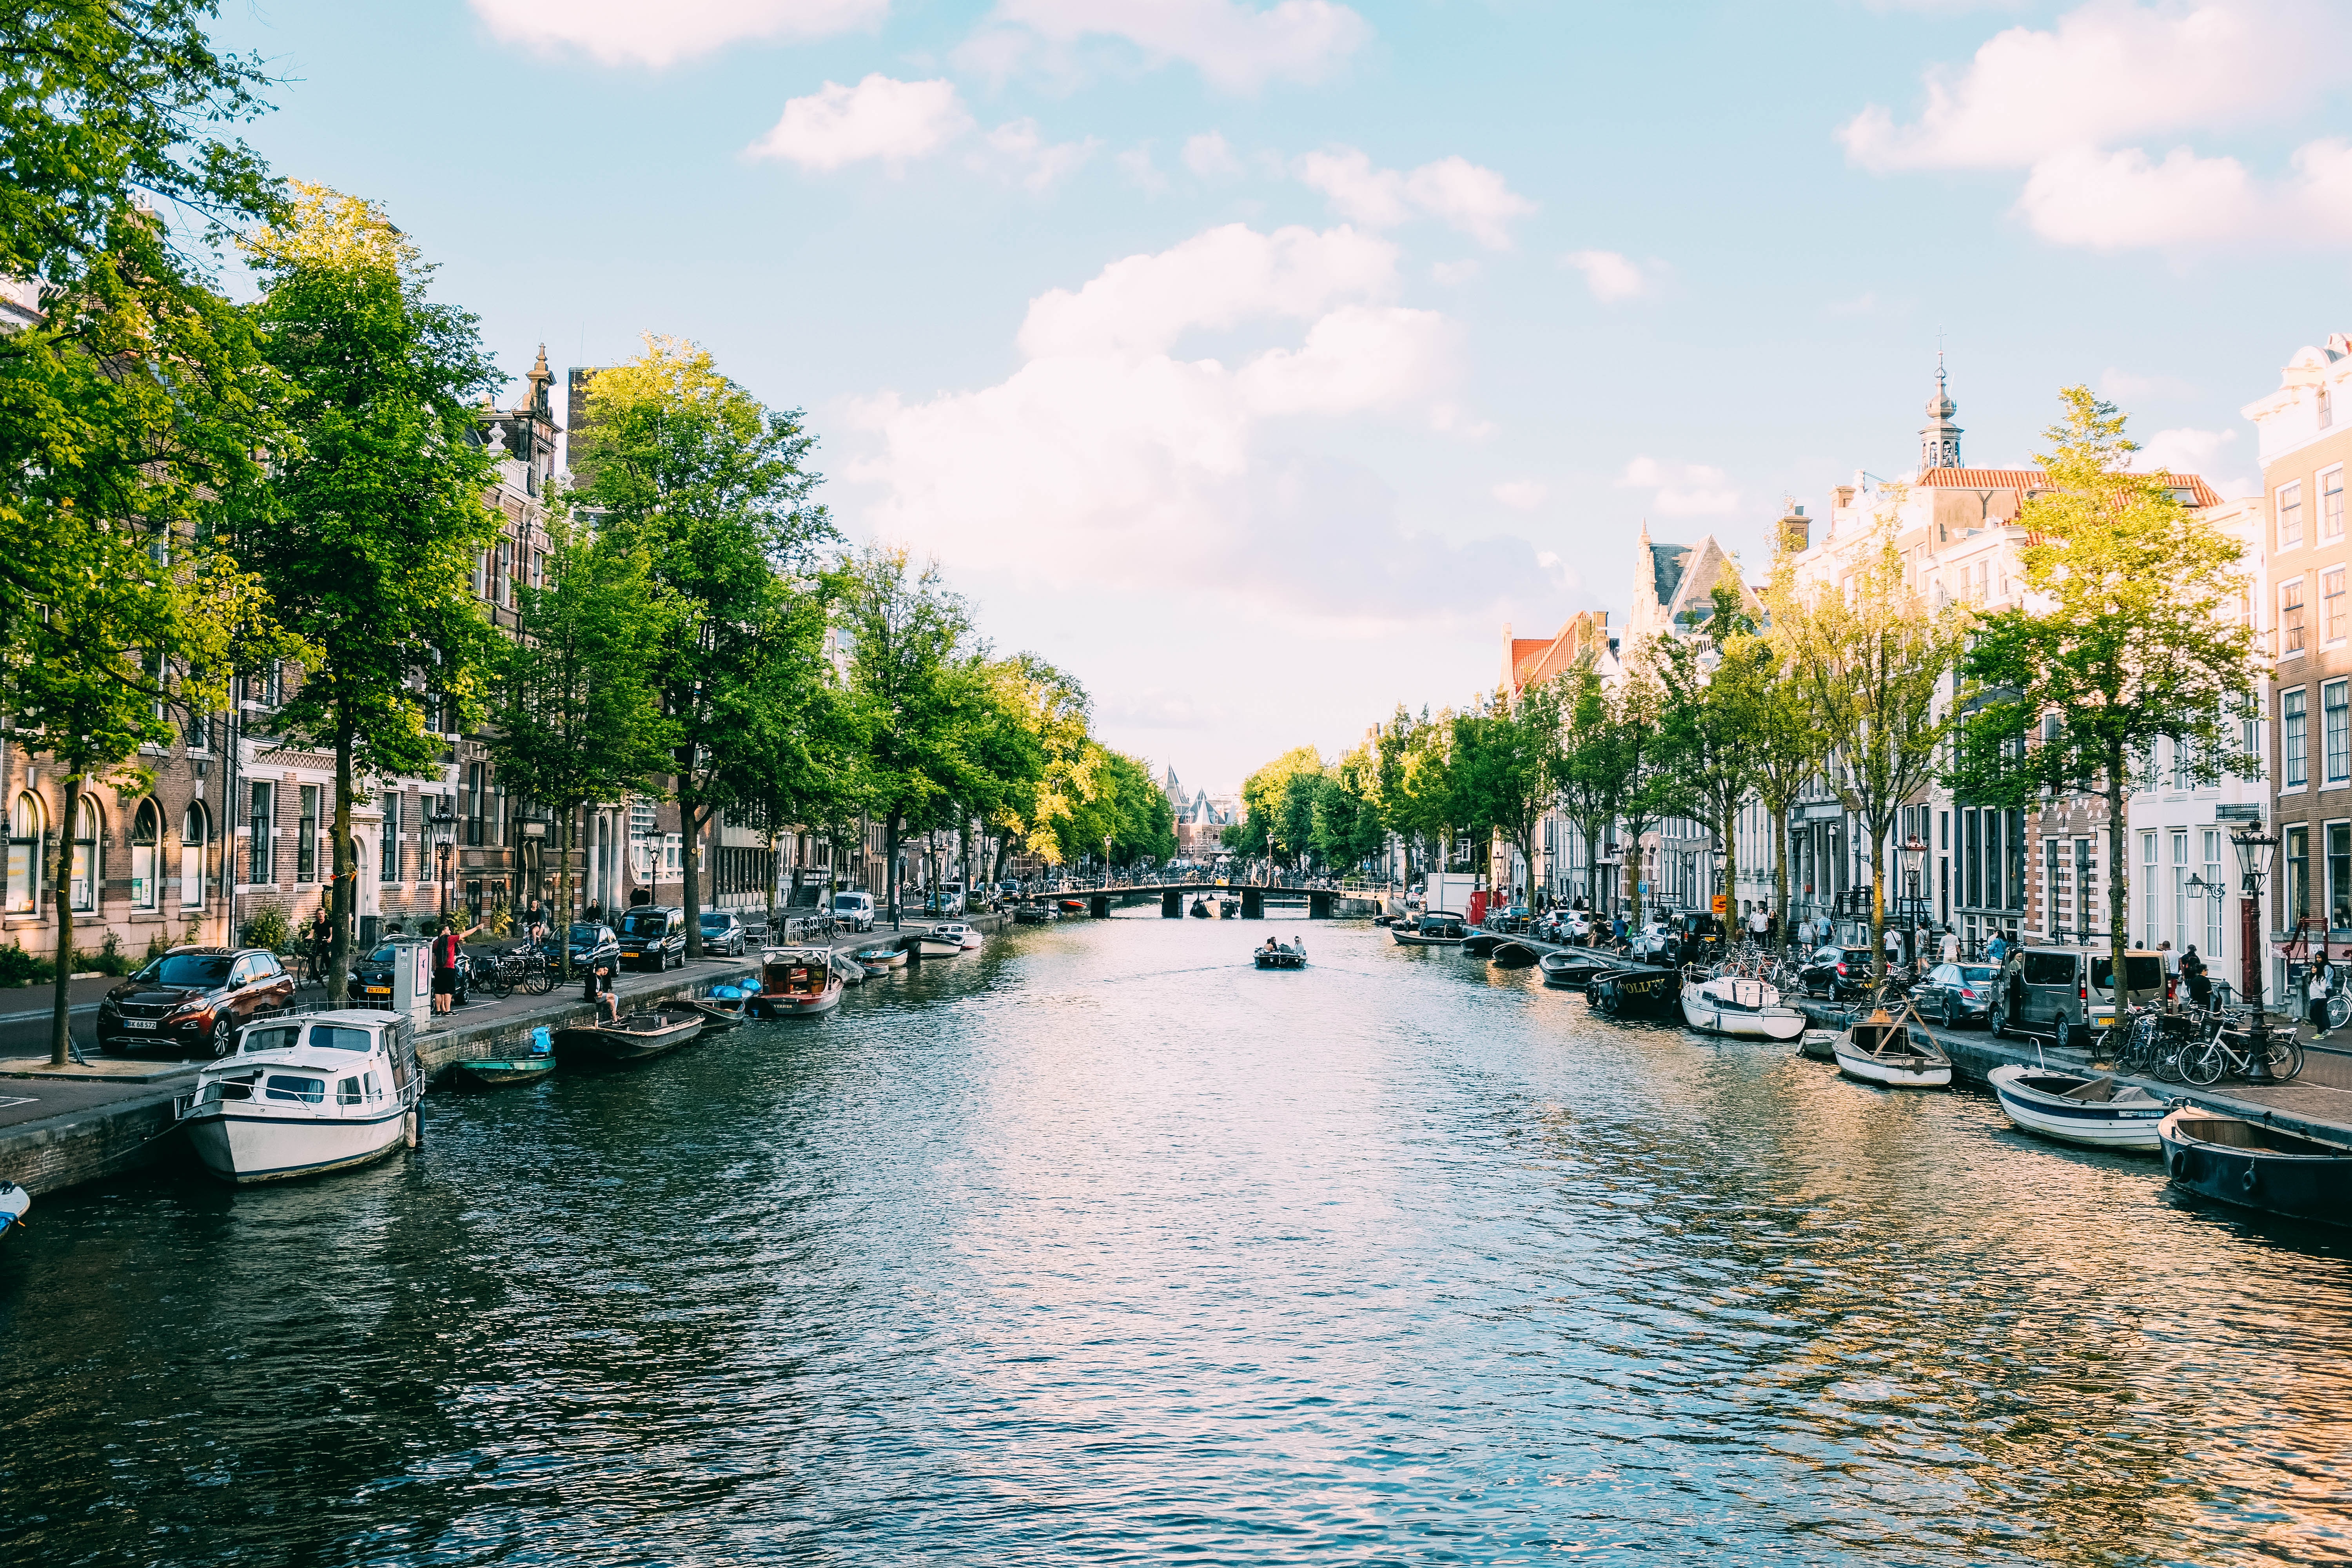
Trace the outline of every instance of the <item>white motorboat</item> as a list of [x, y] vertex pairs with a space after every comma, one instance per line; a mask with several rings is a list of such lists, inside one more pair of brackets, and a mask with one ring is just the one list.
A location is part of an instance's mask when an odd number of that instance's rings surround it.
[[963, 922], [949, 922], [932, 927], [931, 934], [934, 938], [954, 942], [961, 952], [976, 950], [983, 946], [984, 937], [978, 931]]
[[31, 1205], [31, 1194], [22, 1186], [11, 1181], [0, 1179], [0, 1239], [21, 1226]]
[[1760, 980], [1724, 975], [1696, 981], [1686, 974], [1682, 982], [1681, 1005], [1685, 1023], [1691, 1027], [1716, 1034], [1793, 1041], [1804, 1033], [1808, 1021], [1801, 1010], [1784, 1005], [1777, 988]]
[[1883, 1007], [1866, 1018], [1854, 1023], [1835, 1041], [1834, 1057], [1839, 1072], [1860, 1080], [1891, 1088], [1948, 1088], [1952, 1079], [1952, 1065], [1948, 1056], [1906, 1003], [1902, 1018], [1892, 1017]]
[[2153, 1153], [2160, 1152], [2158, 1127], [2169, 1107], [2137, 1086], [2119, 1085], [2112, 1076], [2095, 1076], [2008, 1064], [1993, 1068], [1987, 1077], [2003, 1110], [2019, 1128], [2053, 1139], [2085, 1146]]
[[369, 1163], [415, 1140], [417, 1100], [422, 1088], [410, 1020], [377, 1010], [352, 1009], [265, 1019], [244, 1027], [236, 1050], [201, 1070], [195, 1090], [179, 1101], [179, 1118], [199, 1159], [214, 1176], [239, 1184], [308, 1175]]

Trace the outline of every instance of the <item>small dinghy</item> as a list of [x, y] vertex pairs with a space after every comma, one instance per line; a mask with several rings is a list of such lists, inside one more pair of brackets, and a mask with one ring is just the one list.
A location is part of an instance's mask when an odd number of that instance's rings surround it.
[[200, 1161], [214, 1177], [241, 1184], [310, 1175], [370, 1163], [415, 1141], [416, 1103], [423, 1087], [409, 1019], [377, 1010], [350, 1009], [269, 1019], [245, 1027], [236, 1051], [201, 1070], [194, 1091], [176, 1101], [177, 1117]]
[[748, 988], [727, 985], [716, 987], [705, 997], [677, 999], [669, 1005], [694, 1012], [704, 1020], [702, 1034], [706, 1037], [726, 1032], [740, 1026], [746, 1019], [745, 1006], [751, 992]]
[[1189, 914], [1190, 918], [1207, 919], [1212, 918], [1212, 909], [1206, 898], [1196, 898], [1189, 907]]
[[2122, 1086], [2111, 1076], [2095, 1076], [2007, 1064], [1992, 1068], [1987, 1078], [2004, 1112], [2019, 1128], [2050, 1138], [2084, 1146], [2147, 1152], [2160, 1152], [2158, 1126], [2168, 1110], [2167, 1105], [2137, 1086]]
[[1507, 970], [1518, 970], [1536, 966], [1542, 955], [1538, 950], [1517, 941], [1506, 941], [1495, 946], [1489, 956], [1494, 968]]
[[1594, 1010], [1611, 1017], [1668, 1019], [1677, 1016], [1680, 977], [1678, 970], [1661, 966], [1624, 965], [1596, 973], [1587, 984], [1586, 995]]
[[1890, 1016], [1884, 1008], [1875, 1010], [1868, 1018], [1856, 1022], [1837, 1038], [1833, 1055], [1841, 1074], [1888, 1088], [1948, 1088], [1952, 1079], [1952, 1066], [1948, 1058], [1906, 1002], [1900, 1018]]
[[1554, 952], [1542, 956], [1539, 962], [1546, 985], [1582, 989], [1592, 977], [1612, 966], [1603, 963], [1566, 952]]
[[525, 1050], [500, 1056], [460, 1059], [451, 1064], [459, 1079], [478, 1087], [496, 1087], [538, 1079], [551, 1072], [556, 1064], [550, 1030], [543, 1027], [534, 1029]]
[[956, 938], [940, 934], [937, 930], [922, 933], [914, 938], [908, 951], [918, 960], [946, 958], [959, 955], [963, 950], [961, 941]]
[[31, 1205], [31, 1195], [25, 1188], [12, 1181], [0, 1179], [0, 1240], [22, 1226]]
[[1828, 1062], [1835, 1062], [1835, 1046], [1838, 1037], [1837, 1032], [1824, 1029], [1807, 1029], [1799, 1039], [1799, 1054], [1809, 1059]]
[[1461, 945], [1465, 954], [1483, 959], [1490, 957], [1498, 946], [1508, 939], [1502, 933], [1484, 930], [1471, 931], [1466, 934]]
[[835, 952], [830, 961], [835, 973], [839, 975], [845, 985], [861, 984], [868, 975], [868, 970], [847, 953]]
[[820, 947], [772, 948], [763, 951], [760, 989], [745, 1004], [748, 1016], [762, 1019], [820, 1017], [838, 1006], [845, 988], [840, 973], [833, 968], [831, 949]]
[[984, 937], [980, 931], [962, 922], [949, 922], [935, 926], [928, 934], [929, 938], [953, 941], [961, 951], [977, 951], [984, 945]]
[[2352, 1226], [2352, 1148], [2312, 1139], [2200, 1108], [2185, 1106], [2168, 1113], [2158, 1124], [2158, 1137], [2171, 1182], [2195, 1194], [2242, 1208], [2284, 1218], [2338, 1226]]
[[560, 1053], [591, 1055], [613, 1061], [637, 1061], [661, 1055], [700, 1037], [704, 1020], [698, 1014], [681, 1007], [627, 1014], [611, 1023], [562, 1028], [554, 1032], [554, 1043]]
[[1303, 943], [1297, 946], [1271, 942], [1255, 951], [1254, 958], [1255, 968], [1262, 970], [1300, 970], [1307, 966]]
[[1391, 926], [1391, 938], [1398, 945], [1461, 948], [1468, 935], [1458, 915], [1442, 914], [1421, 914], [1410, 927], [1402, 924]]
[[1783, 1004], [1778, 988], [1757, 979], [1723, 975], [1698, 980], [1685, 975], [1679, 994], [1685, 1024], [1701, 1031], [1721, 1035], [1783, 1040], [1797, 1039], [1804, 1031], [1808, 1021], [1802, 1012]]
[[1058, 918], [1055, 911], [1048, 906], [1024, 903], [1014, 910], [1013, 918], [1016, 923], [1027, 925], [1052, 923]]
[[[858, 963], [869, 971], [902, 968], [908, 961], [908, 954], [903, 948], [894, 943], [877, 943], [855, 950], [851, 955]], [[1024, 912], [1033, 906], [1024, 906]]]
[[1219, 910], [1220, 917], [1223, 919], [1235, 919], [1240, 917], [1241, 902], [1237, 898], [1226, 897], [1220, 900]]

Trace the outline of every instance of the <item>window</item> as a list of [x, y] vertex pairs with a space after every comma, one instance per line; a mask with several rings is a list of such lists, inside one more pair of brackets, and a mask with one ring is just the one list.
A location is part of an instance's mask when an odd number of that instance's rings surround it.
[[478, 597], [488, 597], [488, 590], [489, 552], [486, 551], [478, 552], [472, 576], [472, 590]]
[[2290, 929], [2311, 915], [2309, 828], [2303, 825], [2294, 825], [2285, 828], [2282, 851], [2285, 864], [2284, 896], [2286, 907], [2286, 916]]
[[131, 904], [135, 910], [152, 910], [158, 906], [160, 893], [159, 850], [162, 829], [162, 814], [154, 800], [143, 800], [134, 816], [131, 839]]
[[2088, 935], [2095, 930], [2094, 916], [2095, 908], [2096, 880], [2093, 858], [2094, 850], [2093, 841], [2086, 837], [2074, 840], [2074, 858], [2076, 916], [2075, 931]]
[[321, 1079], [272, 1073], [266, 1078], [265, 1098], [269, 1100], [298, 1100], [312, 1103], [323, 1102], [325, 1093], [325, 1081]]
[[1982, 829], [1981, 814], [1975, 809], [1965, 810], [1962, 818], [1962, 900], [1965, 907], [1981, 907], [1986, 900], [1983, 896]]
[[2297, 688], [2281, 693], [2283, 788], [2300, 789], [2307, 784], [2305, 740], [2305, 689]]
[[[2222, 887], [2222, 835], [2217, 827], [2201, 830], [2205, 883], [2210, 887]], [[2203, 901], [2206, 907], [2203, 952], [2217, 963], [2222, 949], [2222, 899], [2208, 896]]]
[[355, 1105], [361, 1102], [361, 1080], [355, 1077], [340, 1079], [337, 1085], [337, 1102], [343, 1105]]
[[2300, 481], [2281, 486], [2276, 497], [2278, 547], [2281, 551], [2301, 547], [2303, 542], [2302, 502]]
[[249, 820], [250, 826], [247, 881], [251, 884], [263, 884], [275, 882], [274, 843], [274, 784], [256, 781], [251, 786]]
[[2303, 581], [2298, 577], [2281, 583], [2279, 589], [2279, 616], [2280, 652], [2283, 657], [2301, 653], [2305, 647], [2305, 630], [2303, 614]]
[[2332, 427], [2332, 405], [2330, 393], [2326, 387], [2316, 388], [2315, 408], [2316, 428], [2323, 430]]
[[2352, 687], [2352, 682], [2338, 680], [2326, 683], [2322, 687], [2326, 774], [2329, 786], [2352, 782], [2352, 713], [2347, 712], [2347, 687]]
[[2336, 567], [2322, 574], [2322, 626], [2323, 640], [2331, 643], [2339, 641], [2345, 637], [2345, 568]]
[[2242, 743], [2245, 755], [2252, 761], [2252, 771], [2249, 776], [2252, 782], [2262, 782], [2266, 775], [2266, 759], [2260, 732], [2260, 720], [2249, 718], [2242, 720]]
[[205, 848], [208, 839], [208, 816], [202, 802], [192, 802], [184, 816], [181, 840], [180, 874], [180, 903], [184, 909], [202, 906], [205, 898], [204, 877]]
[[380, 850], [380, 880], [386, 884], [398, 883], [401, 879], [401, 838], [400, 834], [402, 797], [397, 793], [386, 793], [382, 798], [382, 819]]
[[2169, 935], [2178, 946], [2192, 940], [2193, 927], [2189, 908], [2189, 890], [2187, 885], [2190, 872], [2189, 863], [2189, 836], [2186, 830], [2176, 830], [2172, 835], [2171, 853], [2172, 864], [2170, 868], [2173, 924]]
[[2330, 928], [2336, 930], [2352, 929], [2352, 822], [2335, 822], [2325, 826]]
[[2154, 947], [2159, 939], [2159, 902], [2158, 891], [2158, 833], [2144, 831], [2141, 835], [2142, 846], [2143, 929], [2142, 945]]
[[300, 811], [296, 846], [298, 882], [310, 883], [319, 881], [317, 847], [320, 802], [320, 788], [316, 785], [301, 785], [299, 792]]
[[10, 914], [38, 912], [43, 858], [46, 847], [45, 812], [39, 799], [27, 791], [17, 797], [11, 813], [6, 874], [5, 910]]
[[69, 893], [72, 908], [78, 911], [95, 911], [100, 877], [100, 820], [95, 803], [85, 794], [78, 798], [74, 838], [70, 848]]
[[465, 843], [471, 847], [479, 847], [484, 843], [482, 816], [485, 764], [477, 761], [467, 765]]
[[364, 1053], [373, 1048], [373, 1039], [369, 1028], [320, 1024], [311, 1026], [307, 1043], [314, 1048], [337, 1049]]
[[2340, 465], [2318, 476], [2322, 507], [2317, 535], [2321, 541], [2341, 540], [2344, 533], [2344, 470]]

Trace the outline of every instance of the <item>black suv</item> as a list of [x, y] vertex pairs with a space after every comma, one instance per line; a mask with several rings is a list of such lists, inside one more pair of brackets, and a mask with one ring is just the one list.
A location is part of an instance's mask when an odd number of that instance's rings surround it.
[[640, 963], [661, 971], [685, 964], [686, 924], [682, 909], [641, 905], [625, 912], [619, 922], [618, 949], [621, 962]]
[[110, 989], [100, 1003], [97, 1035], [102, 1050], [113, 1052], [163, 1045], [182, 1054], [224, 1055], [233, 1047], [237, 1030], [248, 1022], [283, 1011], [292, 1001], [296, 983], [273, 953], [265, 949], [182, 947], [168, 952]]

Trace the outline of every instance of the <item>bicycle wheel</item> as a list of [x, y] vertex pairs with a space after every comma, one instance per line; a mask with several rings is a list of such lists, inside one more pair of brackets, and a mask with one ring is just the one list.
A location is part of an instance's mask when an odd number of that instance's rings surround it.
[[528, 993], [535, 995], [547, 994], [552, 988], [553, 977], [551, 969], [542, 957], [535, 957], [526, 964], [523, 975], [523, 986]]
[[2182, 1081], [2182, 1065], [2187, 1056], [2199, 1047], [2192, 1040], [2162, 1041], [2146, 1068], [2153, 1076], [2162, 1082], [2174, 1083]]
[[2189, 1084], [2201, 1087], [2211, 1085], [2219, 1080], [2227, 1063], [2228, 1048], [2217, 1039], [2183, 1053], [2181, 1059], [2181, 1076]]
[[2272, 1077], [2278, 1081], [2292, 1081], [2303, 1070], [2305, 1059], [2304, 1048], [2299, 1039], [2294, 1035], [2284, 1033], [2270, 1037], [2267, 1064]]

